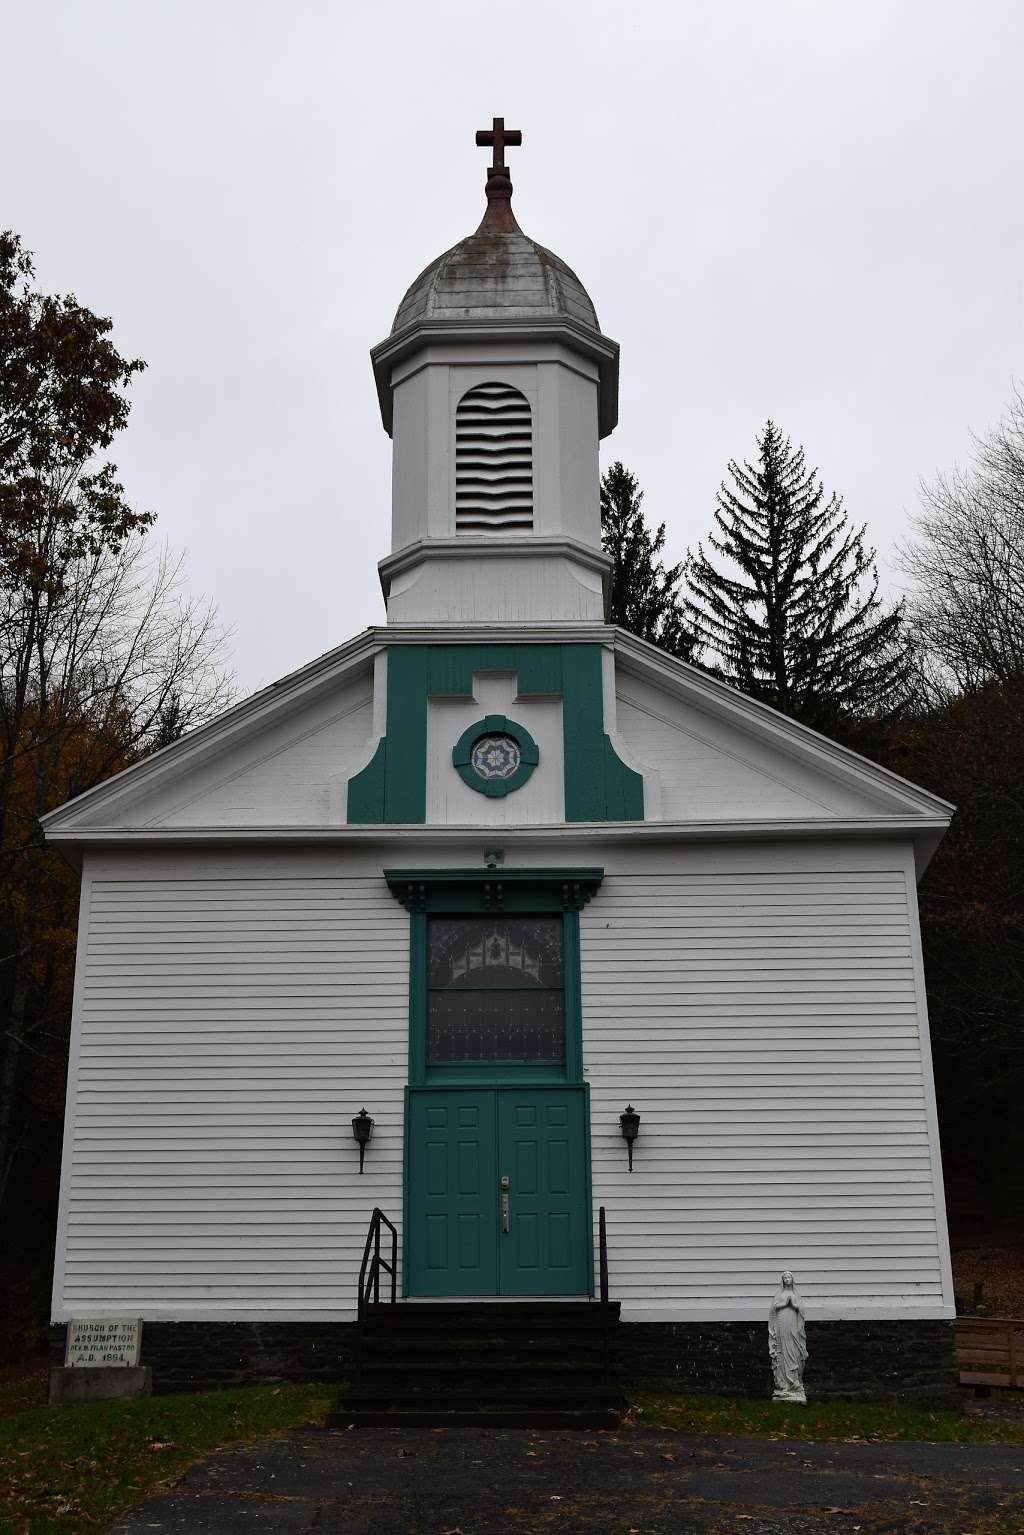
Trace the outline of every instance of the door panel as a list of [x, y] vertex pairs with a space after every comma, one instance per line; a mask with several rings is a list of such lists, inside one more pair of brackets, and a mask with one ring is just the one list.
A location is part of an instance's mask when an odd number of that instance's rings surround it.
[[590, 1227], [587, 1215], [584, 1106], [582, 1091], [556, 1088], [535, 1088], [522, 1091], [498, 1090], [498, 1173], [510, 1176], [510, 1233], [499, 1237], [498, 1265], [499, 1293], [508, 1295], [579, 1294], [589, 1292], [588, 1244]]
[[[407, 1218], [409, 1233], [409, 1294], [418, 1296], [588, 1294], [590, 1222], [587, 1202], [584, 1098], [581, 1089], [537, 1087], [521, 1089], [415, 1090], [410, 1095], [409, 1192]], [[509, 1176], [509, 1232], [501, 1231], [501, 1174]]]
[[410, 1102], [409, 1221], [410, 1293], [425, 1296], [497, 1294], [496, 1104], [493, 1090], [477, 1092], [412, 1093]]

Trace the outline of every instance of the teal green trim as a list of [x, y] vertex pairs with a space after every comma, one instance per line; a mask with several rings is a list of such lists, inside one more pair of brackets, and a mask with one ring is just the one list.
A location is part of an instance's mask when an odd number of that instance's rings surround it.
[[605, 733], [603, 737], [604, 751], [605, 819], [612, 821], [642, 821], [644, 817], [644, 788], [642, 775], [630, 768], [619, 758], [609, 737]]
[[[592, 1177], [591, 1126], [591, 1090], [589, 1082], [583, 1086], [584, 1104], [585, 1180], [585, 1194], [588, 1224], [587, 1263], [588, 1293], [592, 1297], [596, 1294], [594, 1253], [595, 1241]], [[406, 1224], [403, 1220], [403, 1233]]]
[[643, 820], [644, 809], [642, 776], [621, 762], [603, 728], [603, 686], [601, 646], [593, 645], [563, 646], [563, 730], [565, 773], [565, 821]]
[[347, 820], [349, 824], [379, 824], [384, 821], [385, 793], [386, 738], [382, 737], [378, 743], [372, 760], [362, 771], [351, 778], [348, 785], [347, 806]]
[[349, 822], [355, 824], [423, 824], [426, 816], [427, 744], [427, 713], [429, 697], [472, 698], [474, 672], [514, 671], [520, 697], [562, 698], [565, 814], [567, 822], [644, 819], [643, 777], [621, 761], [603, 727], [602, 646], [593, 643], [567, 644], [389, 646], [387, 672], [387, 731], [372, 762], [349, 782]]
[[410, 1085], [422, 1086], [426, 1079], [427, 1023], [427, 941], [426, 914], [421, 911], [412, 911], [410, 918], [410, 983], [409, 987], [410, 1015], [408, 1074]]
[[567, 647], [551, 645], [494, 645], [437, 646], [429, 648], [429, 697], [473, 698], [473, 673], [487, 671], [508, 671], [517, 673], [519, 695], [553, 697], [562, 694], [562, 653]]
[[582, 1000], [579, 914], [576, 909], [564, 914], [563, 965], [565, 982], [564, 1007], [566, 1028], [565, 1043], [565, 1075], [568, 1082], [583, 1082], [582, 1035]]
[[564, 696], [563, 717], [563, 738], [565, 773], [565, 818], [567, 822], [605, 820], [605, 801], [603, 735], [603, 692], [600, 648], [592, 645], [564, 648], [563, 663]]
[[605, 872], [599, 867], [511, 868], [384, 869], [383, 875], [392, 894], [410, 911], [465, 912], [469, 913], [496, 910], [540, 913], [562, 910], [578, 910], [592, 899], [601, 885]]
[[[424, 1084], [434, 1086], [465, 1086], [476, 1084], [498, 1087], [519, 1085], [526, 1082], [550, 1085], [564, 1085], [575, 1080], [568, 1076], [564, 1062], [500, 1062], [472, 1061], [440, 1067], [427, 1065], [424, 1071]], [[566, 1017], [567, 1035], [570, 1021]]]
[[[452, 761], [464, 783], [475, 791], [490, 797], [502, 797], [520, 788], [527, 782], [539, 761], [539, 750], [533, 738], [525, 728], [502, 715], [488, 715], [464, 731], [453, 749]], [[473, 748], [482, 737], [497, 734], [509, 735], [520, 748], [520, 765], [507, 779], [484, 779], [476, 772], [471, 760]]]
[[426, 817], [427, 676], [429, 651], [423, 646], [391, 646], [388, 651], [387, 749], [384, 821], [391, 824], [422, 824]]
[[[402, 1180], [402, 1274], [401, 1291], [403, 1298], [409, 1297], [410, 1289], [410, 1213], [411, 1207], [410, 1192], [411, 1118], [411, 1091], [407, 1084], [404, 1091]], [[589, 1111], [587, 1117], [588, 1177], [590, 1156], [589, 1157]]]

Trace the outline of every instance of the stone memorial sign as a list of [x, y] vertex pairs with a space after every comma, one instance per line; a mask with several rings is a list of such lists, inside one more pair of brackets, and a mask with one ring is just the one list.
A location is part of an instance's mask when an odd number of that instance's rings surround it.
[[69, 1368], [134, 1367], [139, 1364], [142, 1319], [110, 1319], [88, 1320], [79, 1319], [68, 1322], [65, 1366]]

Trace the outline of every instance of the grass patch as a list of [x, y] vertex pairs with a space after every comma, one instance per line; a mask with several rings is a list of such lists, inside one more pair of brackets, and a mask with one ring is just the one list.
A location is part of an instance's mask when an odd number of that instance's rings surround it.
[[1024, 1443], [1024, 1425], [971, 1417], [952, 1411], [936, 1411], [894, 1404], [838, 1402], [811, 1403], [806, 1407], [778, 1402], [715, 1397], [642, 1394], [632, 1399], [625, 1426], [669, 1429], [690, 1433], [709, 1433], [786, 1439], [943, 1442], [958, 1443]]
[[334, 1391], [329, 1386], [245, 1387], [227, 1391], [152, 1398], [140, 1401], [85, 1404], [20, 1412], [0, 1419], [0, 1535], [73, 1535], [101, 1530], [155, 1487], [203, 1455], [228, 1442], [263, 1436], [288, 1427], [323, 1423]]
[[47, 1399], [48, 1365], [45, 1358], [26, 1361], [0, 1369], [0, 1415], [18, 1412], [45, 1405]]

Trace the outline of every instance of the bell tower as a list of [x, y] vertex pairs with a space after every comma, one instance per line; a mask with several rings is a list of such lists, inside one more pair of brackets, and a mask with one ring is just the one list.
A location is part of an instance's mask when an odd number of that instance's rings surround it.
[[478, 230], [438, 257], [414, 282], [400, 304], [391, 333], [371, 353], [384, 427], [393, 440], [392, 550], [378, 565], [390, 624], [582, 621], [604, 620], [609, 563], [600, 542], [598, 441], [614, 429], [617, 419], [618, 345], [601, 332], [592, 302], [576, 275], [562, 260], [524, 234], [515, 219], [505, 149], [521, 145], [523, 135], [495, 117], [491, 129], [477, 132], [476, 143], [494, 150], [486, 184], [486, 210]]

